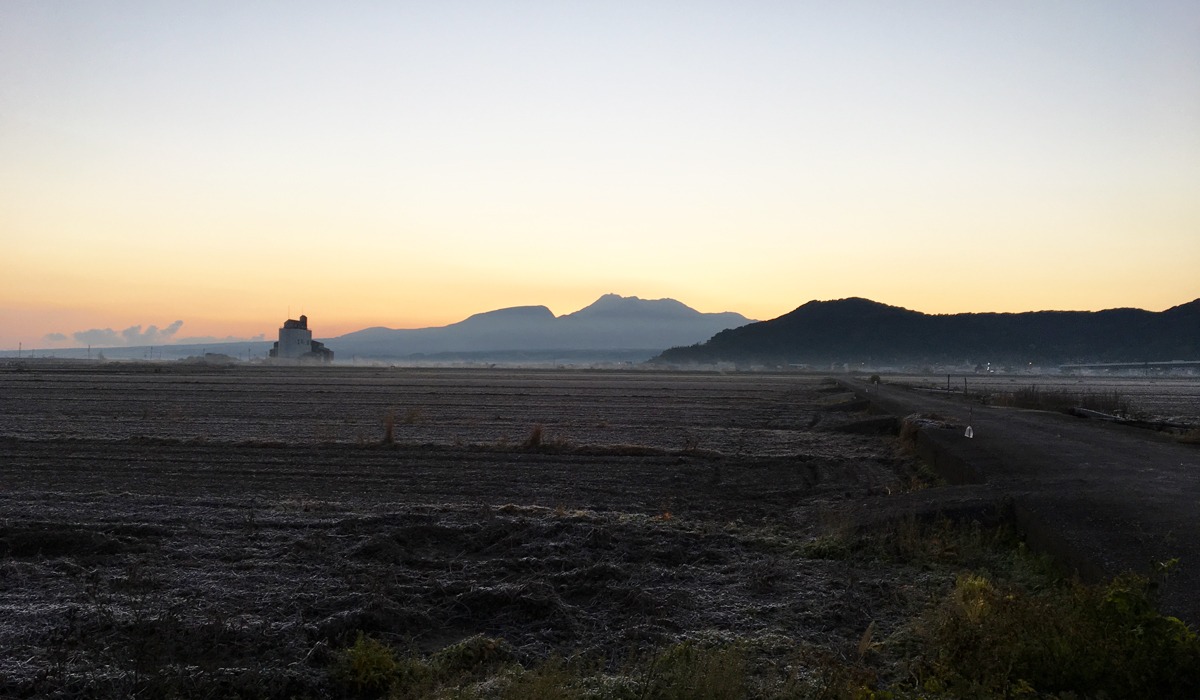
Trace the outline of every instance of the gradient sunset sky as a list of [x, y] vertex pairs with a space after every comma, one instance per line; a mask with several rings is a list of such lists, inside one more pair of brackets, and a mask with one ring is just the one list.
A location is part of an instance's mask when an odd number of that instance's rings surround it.
[[413, 327], [451, 323], [479, 311], [531, 303], [570, 313], [605, 293], [674, 298], [703, 311], [734, 311], [765, 320], [810, 300], [858, 296], [929, 312], [1169, 307], [1200, 297], [1200, 2], [519, 2], [10, 2], [0, 3], [0, 349], [49, 346], [45, 334], [184, 321], [178, 336], [273, 334], [287, 313], [307, 313], [319, 338], [370, 326]]

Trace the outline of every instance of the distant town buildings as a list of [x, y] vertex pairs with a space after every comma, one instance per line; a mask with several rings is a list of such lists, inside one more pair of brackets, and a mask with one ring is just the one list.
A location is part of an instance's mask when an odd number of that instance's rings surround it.
[[317, 361], [327, 363], [332, 363], [334, 356], [334, 352], [324, 346], [322, 342], [312, 340], [312, 334], [307, 325], [307, 318], [304, 314], [297, 320], [288, 319], [279, 330], [279, 339], [269, 352], [269, 356], [276, 359]]

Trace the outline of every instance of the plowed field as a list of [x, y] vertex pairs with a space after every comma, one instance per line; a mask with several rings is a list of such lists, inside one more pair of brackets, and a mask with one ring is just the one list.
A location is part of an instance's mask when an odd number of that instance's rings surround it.
[[926, 602], [946, 578], [913, 570], [856, 569], [851, 563], [799, 557], [796, 546], [835, 524], [838, 505], [886, 498], [911, 478], [912, 464], [896, 452], [891, 438], [839, 432], [863, 416], [827, 410], [839, 391], [822, 379], [802, 376], [570, 371], [214, 368], [112, 363], [7, 365], [0, 372], [0, 695], [125, 696], [132, 694], [220, 695], [236, 691], [282, 697], [338, 694], [327, 672], [330, 656], [362, 630], [396, 645], [433, 650], [476, 634], [505, 638], [525, 660], [580, 651], [615, 659], [642, 648], [695, 636], [809, 642], [849, 656], [872, 620], [883, 634]]

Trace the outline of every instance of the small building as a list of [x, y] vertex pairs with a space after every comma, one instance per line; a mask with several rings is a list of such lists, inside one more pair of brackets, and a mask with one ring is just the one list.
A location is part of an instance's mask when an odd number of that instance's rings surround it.
[[312, 340], [312, 334], [307, 325], [307, 318], [304, 314], [297, 320], [288, 319], [279, 330], [279, 339], [269, 352], [269, 357], [288, 360], [318, 361], [325, 363], [332, 363], [334, 356], [333, 351], [325, 347], [321, 342]]

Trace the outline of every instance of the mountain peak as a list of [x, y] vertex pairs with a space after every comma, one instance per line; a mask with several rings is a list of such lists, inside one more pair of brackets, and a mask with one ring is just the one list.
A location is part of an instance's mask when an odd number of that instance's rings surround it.
[[640, 298], [636, 296], [625, 297], [610, 293], [603, 295], [590, 305], [571, 314], [567, 314], [559, 318], [572, 319], [603, 317], [669, 318], [692, 319], [701, 316], [700, 312], [678, 301], [669, 298], [653, 300]]
[[848, 297], [834, 300], [812, 300], [800, 306], [795, 310], [820, 308], [829, 309], [836, 309], [840, 311], [851, 310], [883, 310], [887, 309], [911, 312], [903, 307], [894, 306], [861, 297]]
[[553, 312], [546, 306], [538, 305], [534, 306], [524, 306], [510, 307], [474, 314], [466, 319], [450, 326], [483, 322], [517, 322], [521, 323], [536, 322], [549, 322], [555, 319]]

